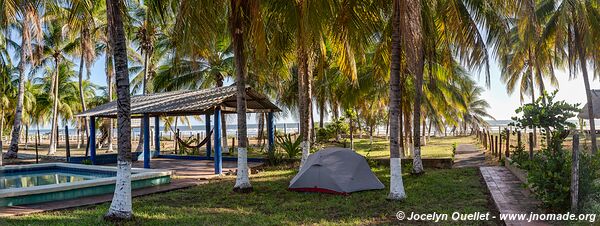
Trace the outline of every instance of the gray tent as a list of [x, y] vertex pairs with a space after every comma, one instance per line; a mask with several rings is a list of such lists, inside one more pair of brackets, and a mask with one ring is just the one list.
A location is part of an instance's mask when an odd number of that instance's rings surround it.
[[385, 187], [372, 172], [365, 158], [350, 149], [342, 148], [326, 148], [315, 153], [309, 156], [299, 173], [294, 177], [290, 183], [289, 190], [309, 192], [318, 192], [338, 194], [346, 194], [357, 191], [377, 189], [382, 189]]

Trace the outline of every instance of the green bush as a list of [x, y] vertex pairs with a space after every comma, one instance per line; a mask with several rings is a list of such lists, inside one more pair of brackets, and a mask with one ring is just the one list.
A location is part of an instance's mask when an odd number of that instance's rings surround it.
[[286, 153], [288, 158], [292, 159], [299, 155], [302, 151], [300, 146], [302, 141], [302, 140], [301, 136], [298, 136], [294, 141], [293, 139], [291, 135], [292, 134], [286, 134], [286, 135], [278, 137], [277, 136], [277, 141], [276, 143], [278, 147], [282, 149]]
[[[554, 101], [556, 91], [549, 95], [546, 92], [533, 103], [526, 104], [514, 111], [522, 116], [511, 118], [516, 122], [509, 124], [522, 129], [529, 128], [540, 128], [544, 142], [544, 145], [540, 152], [536, 153], [530, 161], [529, 156], [524, 147], [517, 147], [513, 155], [513, 163], [518, 163], [520, 168], [525, 169], [528, 174], [528, 185], [532, 188], [534, 196], [539, 199], [548, 210], [557, 212], [567, 210], [570, 206], [571, 165], [571, 158], [570, 151], [565, 149], [562, 145], [564, 140], [567, 136], [570, 128], [574, 128], [573, 124], [567, 121], [570, 118], [574, 117], [575, 113], [579, 111], [577, 104], [573, 105], [569, 104], [564, 101]], [[580, 161], [580, 166], [587, 169], [592, 162]], [[584, 186], [588, 186], [587, 181]]]
[[568, 150], [554, 150], [547, 148], [543, 148], [540, 152], [535, 154], [533, 160], [529, 162], [528, 179], [528, 185], [533, 189], [535, 197], [542, 201], [544, 206], [551, 211], [560, 211], [568, 209], [570, 205], [570, 200], [571, 166], [570, 155], [568, 154]]

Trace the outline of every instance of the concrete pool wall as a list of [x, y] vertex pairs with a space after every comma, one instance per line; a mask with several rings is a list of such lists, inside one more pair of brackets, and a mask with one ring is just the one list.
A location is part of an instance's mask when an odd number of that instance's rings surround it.
[[[73, 199], [82, 197], [113, 193], [115, 185], [116, 177], [106, 177], [95, 179], [66, 183], [36, 186], [30, 187], [3, 189], [0, 190], [0, 206], [12, 206], [46, 202]], [[169, 170], [146, 169], [132, 168], [132, 173], [131, 177], [132, 183], [132, 189], [136, 189], [170, 183], [173, 172]], [[29, 170], [37, 168], [58, 167], [83, 170], [100, 171], [116, 172], [116, 167], [62, 163], [45, 163], [41, 164], [8, 166], [0, 167], [0, 178], [2, 174], [2, 171]]]

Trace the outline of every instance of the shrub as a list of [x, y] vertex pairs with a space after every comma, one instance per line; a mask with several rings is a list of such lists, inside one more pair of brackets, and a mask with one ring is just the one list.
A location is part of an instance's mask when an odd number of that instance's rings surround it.
[[290, 133], [280, 137], [277, 137], [277, 146], [282, 149], [287, 154], [288, 158], [292, 159], [296, 157], [300, 152], [301, 154], [301, 147], [300, 147], [302, 140], [301, 136], [298, 136], [294, 141]]

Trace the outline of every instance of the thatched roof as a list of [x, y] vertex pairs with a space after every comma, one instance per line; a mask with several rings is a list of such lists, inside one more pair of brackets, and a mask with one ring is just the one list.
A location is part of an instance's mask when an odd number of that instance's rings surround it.
[[[221, 110], [226, 113], [236, 113], [236, 93], [237, 89], [234, 85], [225, 87], [188, 91], [177, 91], [143, 95], [131, 96], [131, 113], [132, 117], [141, 117], [143, 113], [152, 116], [181, 116], [209, 114], [213, 112], [216, 107], [221, 107]], [[249, 86], [246, 90], [247, 113], [260, 112], [276, 112], [281, 110], [265, 96], [252, 90]], [[77, 117], [108, 117], [115, 118], [117, 114], [117, 105], [116, 100], [78, 114]]]
[[[594, 118], [600, 118], [600, 90], [591, 90], [592, 95], [592, 100], [593, 108]], [[581, 110], [577, 117], [585, 119], [589, 119], [588, 106], [588, 104], [586, 103]]]

